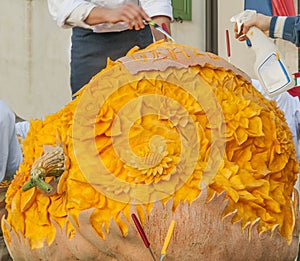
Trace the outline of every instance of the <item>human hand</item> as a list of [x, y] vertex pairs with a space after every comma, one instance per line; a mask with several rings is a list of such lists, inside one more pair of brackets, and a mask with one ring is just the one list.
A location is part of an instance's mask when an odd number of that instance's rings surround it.
[[234, 28], [235, 36], [238, 40], [243, 41], [247, 39], [248, 39], [246, 35], [246, 34], [252, 26], [255, 26], [265, 33], [267, 35], [269, 35], [269, 31], [271, 19], [273, 17], [260, 14], [256, 14], [253, 18], [248, 21], [244, 22], [240, 31], [239, 33], [238, 30], [237, 22]]
[[118, 8], [112, 9], [99, 7], [95, 7], [90, 13], [85, 22], [91, 25], [95, 25], [101, 23], [112, 23], [114, 24], [120, 22], [124, 22], [128, 24], [128, 28], [138, 30], [144, 28], [145, 26], [144, 22], [150, 21], [151, 19], [145, 12], [141, 7], [133, 3], [130, 2]]

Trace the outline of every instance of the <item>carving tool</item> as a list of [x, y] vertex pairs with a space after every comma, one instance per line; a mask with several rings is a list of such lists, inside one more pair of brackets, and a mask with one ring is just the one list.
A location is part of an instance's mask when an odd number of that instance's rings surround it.
[[227, 52], [228, 62], [230, 62], [231, 53], [230, 44], [229, 31], [227, 28], [226, 33], [226, 42]]
[[175, 225], [175, 220], [172, 220], [172, 221], [169, 227], [164, 243], [162, 248], [160, 257], [160, 261], [162, 261], [166, 255], [167, 249], [169, 245], [171, 238], [172, 237]]
[[140, 235], [146, 247], [149, 251], [154, 261], [156, 261], [155, 257], [150, 247], [150, 244], [142, 227], [138, 219], [135, 214], [132, 214], [131, 216]]
[[153, 26], [154, 28], [162, 33], [169, 39], [174, 42], [175, 42], [175, 39], [167, 32], [160, 26], [158, 24], [151, 20], [152, 21], [148, 21], [148, 24]]
[[[170, 33], [165, 23], [162, 23], [161, 28], [162, 26], [162, 29], [170, 35]], [[165, 39], [165, 40], [170, 41], [170, 39], [164, 35]]]

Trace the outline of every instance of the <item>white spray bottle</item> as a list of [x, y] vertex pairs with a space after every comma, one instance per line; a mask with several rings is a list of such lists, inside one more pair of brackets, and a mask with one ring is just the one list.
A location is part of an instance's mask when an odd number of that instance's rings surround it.
[[[252, 47], [256, 54], [256, 60], [254, 66], [254, 70], [264, 89], [268, 96], [272, 97], [286, 91], [294, 86], [292, 79], [281, 57], [282, 57], [275, 44], [258, 28], [253, 26], [249, 30], [246, 35], [249, 39], [251, 41]], [[243, 23], [253, 18], [256, 14], [256, 10], [245, 10], [245, 11], [231, 18], [231, 22], [236, 22], [238, 27], [238, 31], [240, 32]]]

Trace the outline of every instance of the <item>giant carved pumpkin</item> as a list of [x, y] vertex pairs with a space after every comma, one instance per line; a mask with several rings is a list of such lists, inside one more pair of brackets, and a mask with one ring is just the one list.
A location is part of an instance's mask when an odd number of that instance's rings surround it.
[[15, 260], [151, 260], [151, 256], [142, 241], [131, 218], [132, 213], [139, 217], [154, 254], [158, 258], [171, 220], [175, 219], [176, 223], [165, 260], [295, 260], [298, 248], [298, 211], [294, 186], [297, 177], [298, 167], [293, 142], [282, 112], [277, 108], [275, 103], [267, 100], [254, 89], [247, 75], [218, 56], [174, 43], [158, 42], [143, 50], [133, 49], [124, 57], [114, 62], [108, 60], [108, 66], [98, 74], [78, 93], [77, 98], [55, 114], [47, 116], [45, 120], [32, 120], [30, 130], [23, 146], [24, 159], [7, 192], [6, 203], [8, 214], [2, 221], [2, 228], [9, 251]]

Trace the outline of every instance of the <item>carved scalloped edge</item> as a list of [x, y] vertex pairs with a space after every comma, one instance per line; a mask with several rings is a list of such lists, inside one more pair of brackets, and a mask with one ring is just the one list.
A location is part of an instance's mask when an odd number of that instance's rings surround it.
[[[249, 241], [254, 240], [260, 239], [266, 237], [271, 237], [269, 238], [275, 237], [277, 236], [282, 237], [279, 231], [279, 224], [274, 225], [271, 230], [263, 231], [258, 232], [258, 227], [261, 220], [262, 219], [258, 218], [252, 222], [247, 222], [244, 226], [243, 228], [242, 223], [242, 219], [238, 220], [239, 221], [234, 222], [235, 227], [236, 225], [240, 227], [242, 232], [247, 236]], [[225, 198], [226, 197], [226, 193], [224, 190], [223, 192], [217, 195], [215, 192], [213, 196], [208, 202], [223, 199], [224, 200], [222, 204], [223, 204], [222, 208], [223, 212], [226, 206], [224, 206], [224, 202], [229, 202], [229, 199]], [[232, 220], [238, 211], [236, 209], [232, 211], [221, 216], [221, 218], [222, 222], [226, 223], [227, 222], [232, 222]], [[205, 187], [203, 191], [207, 191]], [[207, 195], [207, 192], [204, 193]]]
[[[42, 243], [43, 247], [35, 249], [31, 249], [28, 237], [24, 238], [21, 232], [16, 233], [4, 218], [2, 221], [2, 227], [4, 227], [8, 230], [4, 233], [10, 233], [10, 241], [9, 243], [4, 235], [4, 239], [11, 257], [15, 260], [48, 260], [50, 256], [58, 256], [57, 252], [57, 246], [62, 247], [59, 241], [59, 237], [56, 237], [55, 242], [49, 245], [48, 244], [45, 237]], [[68, 249], [64, 249], [64, 253], [68, 258], [72, 257]], [[58, 225], [54, 221], [53, 223], [57, 229], [58, 228], [57, 232], [63, 233], [62, 232]], [[66, 258], [63, 260], [71, 260]]]
[[[278, 235], [282, 237], [279, 231], [279, 224], [274, 225], [271, 230], [264, 231], [258, 232], [258, 227], [261, 220], [262, 219], [258, 218], [252, 222], [248, 222], [243, 228], [242, 226], [242, 218], [238, 221], [234, 222], [234, 224], [240, 226], [241, 230], [245, 232], [250, 242], [252, 240], [252, 238], [256, 239], [261, 238], [267, 236], [271, 237], [278, 236]], [[223, 214], [225, 209], [229, 202], [229, 200], [226, 196], [226, 192], [224, 191], [219, 194], [215, 192], [211, 198], [207, 201], [207, 204], [212, 203], [216, 205], [220, 206], [221, 218], [222, 222], [232, 222], [233, 217], [235, 216], [238, 211], [236, 209], [231, 212], [224, 214]], [[204, 201], [207, 197], [208, 193], [205, 184], [201, 184], [202, 188], [202, 192], [201, 193], [196, 200]]]
[[[170, 223], [172, 219], [181, 220], [180, 227], [175, 226], [173, 239], [168, 250], [168, 255], [178, 260], [186, 260], [183, 253], [197, 253], [208, 247], [218, 248], [220, 244], [231, 256], [236, 250], [235, 241], [246, 253], [240, 253], [241, 258], [253, 255], [253, 248], [257, 257], [262, 256], [258, 260], [273, 260], [279, 257], [283, 260], [291, 260], [297, 255], [298, 247], [298, 237], [295, 237], [292, 243], [288, 245], [285, 239], [279, 233], [278, 226], [274, 226], [272, 231], [258, 233], [257, 229], [260, 219], [247, 223], [242, 230], [242, 220], [232, 223], [232, 219], [237, 211], [235, 211], [222, 215], [229, 201], [225, 192], [219, 194], [215, 193], [208, 201], [206, 187], [202, 186], [202, 193], [190, 204], [186, 201], [181, 201], [173, 214], [173, 199], [164, 204], [159, 201], [154, 204], [149, 216], [143, 208], [145, 219], [144, 230], [151, 244], [152, 251], [158, 256]], [[10, 254], [17, 260], [21, 260], [25, 257], [30, 260], [47, 260], [50, 254], [53, 259], [57, 258], [65, 260], [72, 259], [84, 260], [88, 257], [97, 260], [132, 260], [132, 253], [137, 253], [145, 259], [149, 258], [149, 253], [145, 247], [132, 221], [128, 221], [122, 213], [120, 218], [129, 228], [126, 238], [122, 236], [118, 224], [112, 218], [107, 232], [102, 225], [102, 230], [105, 236], [105, 240], [101, 239], [90, 223], [90, 218], [95, 209], [91, 208], [80, 212], [77, 223], [70, 215], [69, 220], [74, 227], [76, 232], [70, 240], [66, 224], [62, 229], [55, 221], [51, 220], [56, 228], [56, 236], [54, 242], [48, 246], [45, 238], [42, 249], [30, 249], [29, 238], [24, 238], [20, 232], [15, 233], [4, 218], [2, 223], [10, 234], [11, 242], [8, 246]], [[210, 253], [210, 258], [201, 256], [207, 260], [227, 260], [224, 256], [214, 256], [215, 253]], [[134, 213], [140, 218], [134, 203], [129, 212]], [[269, 259], [265, 256], [267, 250], [273, 252], [268, 254]], [[58, 246], [65, 251], [57, 251]], [[233, 241], [228, 243], [227, 236]], [[217, 254], [222, 255], [222, 251], [218, 250]], [[122, 254], [118, 249], [122, 245]], [[182, 246], [178, 252], [178, 245]], [[231, 259], [235, 261], [244, 259]], [[194, 222], [198, 218], [199, 222]]]

